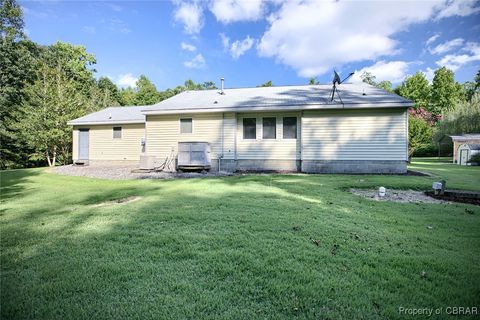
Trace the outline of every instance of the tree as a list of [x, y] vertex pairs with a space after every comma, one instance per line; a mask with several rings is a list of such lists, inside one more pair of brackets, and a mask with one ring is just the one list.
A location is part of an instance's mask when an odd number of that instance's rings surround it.
[[136, 101], [136, 94], [134, 90], [130, 87], [128, 87], [120, 90], [119, 95], [120, 101], [120, 105], [125, 106], [130, 106], [135, 105]]
[[318, 85], [319, 83], [315, 77], [311, 77], [310, 79], [309, 77], [309, 85]]
[[99, 102], [102, 108], [113, 106], [117, 106], [120, 105], [120, 94], [118, 89], [116, 85], [107, 77], [100, 77], [97, 83], [98, 93], [100, 96], [100, 100]]
[[408, 127], [408, 155], [410, 159], [415, 152], [415, 151], [421, 148], [425, 148], [432, 144], [433, 128], [421, 117], [416, 115], [409, 112]]
[[207, 81], [205, 82], [201, 85], [203, 90], [210, 90], [219, 89], [216, 86], [215, 82], [211, 81]]
[[431, 106], [430, 110], [436, 114], [441, 114], [447, 111], [452, 110], [457, 103], [461, 101], [462, 91], [462, 87], [454, 79], [454, 73], [450, 70], [445, 67], [441, 67], [435, 71], [435, 74], [432, 83]]
[[384, 90], [389, 92], [393, 92], [393, 90], [392, 83], [389, 81], [382, 81], [375, 85], [377, 87]]
[[160, 102], [159, 94], [155, 86], [145, 75], [141, 75], [136, 83], [137, 87], [135, 97], [134, 99], [135, 105], [151, 105]]
[[85, 99], [81, 92], [77, 90], [77, 83], [73, 80], [67, 77], [60, 66], [52, 67], [43, 61], [39, 67], [38, 78], [33, 84], [26, 89], [27, 98], [24, 102], [20, 111], [21, 116], [15, 125], [24, 140], [34, 151], [30, 156], [31, 160], [46, 159], [49, 166], [55, 166], [58, 156], [61, 155], [64, 163], [68, 160], [71, 147], [71, 128], [66, 124], [70, 120], [76, 118], [84, 114], [82, 108], [85, 104]]
[[14, 0], [1, 0], [0, 13], [0, 37], [2, 40], [13, 41], [25, 38], [24, 37], [23, 29], [24, 27], [23, 14], [20, 5]]
[[480, 93], [480, 70], [479, 70], [476, 75], [474, 81], [468, 81], [463, 84], [463, 86], [465, 94], [465, 100], [470, 102], [472, 98], [475, 93]]
[[257, 86], [258, 87], [272, 87], [273, 85], [272, 80], [270, 80], [262, 84]]
[[429, 111], [431, 111], [430, 104], [430, 96], [431, 88], [429, 83], [424, 74], [420, 72], [416, 72], [413, 76], [408, 76], [396, 90], [398, 94], [405, 98], [409, 99], [415, 102], [415, 108], [423, 107]]
[[76, 88], [84, 94], [88, 96], [91, 91], [91, 87], [96, 85], [95, 80], [93, 76], [96, 70], [90, 67], [97, 63], [96, 62], [95, 56], [87, 52], [85, 46], [75, 45], [59, 41], [48, 48], [50, 53], [44, 57], [45, 60], [48, 65], [53, 67], [61, 65], [61, 70], [66, 76], [68, 78], [74, 81]]
[[21, 105], [25, 97], [25, 86], [31, 84], [35, 78], [35, 68], [36, 60], [40, 47], [25, 38], [23, 31], [24, 24], [20, 5], [16, 1], [10, 0], [1, 0], [0, 13], [0, 142], [0, 168], [4, 169], [8, 167], [25, 166], [27, 162], [27, 155], [30, 151], [26, 145], [20, 140], [17, 132], [13, 129], [12, 124], [16, 123], [16, 116]]
[[371, 85], [376, 86], [376, 77], [371, 73], [367, 71], [364, 71], [360, 76], [360, 77], [362, 81], [363, 82]]
[[453, 110], [447, 111], [438, 126], [435, 135], [435, 140], [438, 140], [448, 134], [452, 135], [457, 134], [476, 133], [480, 132], [480, 93], [475, 93], [470, 101], [464, 101], [457, 104]]

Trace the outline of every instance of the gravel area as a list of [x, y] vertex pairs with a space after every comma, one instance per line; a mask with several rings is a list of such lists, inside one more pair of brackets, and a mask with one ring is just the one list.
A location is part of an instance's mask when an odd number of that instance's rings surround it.
[[433, 198], [420, 191], [408, 190], [397, 190], [387, 189], [386, 194], [383, 198], [378, 196], [378, 189], [355, 189], [353, 188], [349, 190], [354, 194], [377, 201], [390, 201], [406, 203], [429, 203], [446, 204], [451, 202]]
[[101, 166], [99, 165], [83, 166], [65, 165], [67, 166], [61, 166], [50, 169], [51, 172], [63, 175], [87, 177], [114, 180], [137, 179], [166, 179], [189, 178], [224, 176], [232, 175], [231, 173], [203, 172], [142, 172], [140, 173], [131, 171], [139, 168], [134, 165], [117, 165]]

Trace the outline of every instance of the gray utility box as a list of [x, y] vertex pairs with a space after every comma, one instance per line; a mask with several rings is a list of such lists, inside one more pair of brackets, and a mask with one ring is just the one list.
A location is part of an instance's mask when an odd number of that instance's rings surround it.
[[210, 169], [211, 165], [211, 150], [209, 142], [178, 142], [178, 160], [177, 165], [178, 169]]

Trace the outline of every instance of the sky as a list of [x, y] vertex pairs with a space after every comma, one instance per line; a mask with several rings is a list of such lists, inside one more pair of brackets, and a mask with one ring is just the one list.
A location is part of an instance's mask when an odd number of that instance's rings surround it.
[[141, 1], [39, 1], [19, 1], [23, 9], [26, 33], [33, 41], [46, 45], [61, 41], [83, 46], [96, 57], [96, 77], [106, 76], [122, 87], [133, 86], [140, 75], [144, 74], [161, 90], [183, 84], [187, 78], [196, 82], [213, 81], [219, 85], [219, 79], [224, 76], [226, 88], [255, 86], [270, 80], [276, 85], [294, 85], [307, 84], [310, 77], [316, 77], [320, 83], [331, 83], [334, 69], [343, 76], [355, 71], [351, 81], [359, 81], [363, 71], [372, 72], [377, 81], [388, 80], [397, 85], [407, 76], [421, 70], [431, 82], [435, 68], [445, 66], [455, 71], [456, 81], [463, 82], [472, 80], [480, 67], [480, 1], [322, 1], [318, 0], [288, 1], [277, 0]]

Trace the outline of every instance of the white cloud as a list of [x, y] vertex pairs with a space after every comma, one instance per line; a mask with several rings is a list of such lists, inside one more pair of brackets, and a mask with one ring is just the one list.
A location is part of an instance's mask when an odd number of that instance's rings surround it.
[[243, 40], [237, 40], [231, 43], [230, 42], [230, 38], [225, 35], [226, 34], [221, 33], [218, 35], [220, 35], [222, 42], [223, 47], [225, 51], [228, 51], [231, 56], [235, 59], [237, 59], [247, 51], [251, 49], [255, 42], [255, 40], [249, 36], [248, 36]]
[[82, 26], [82, 31], [86, 33], [93, 34], [97, 31], [96, 30], [95, 27], [91, 26], [84, 26], [83, 28]]
[[360, 82], [362, 81], [360, 77], [364, 72], [368, 72], [375, 76], [377, 81], [389, 81], [393, 83], [398, 83], [402, 81], [406, 77], [409, 67], [409, 63], [404, 61], [393, 61], [387, 62], [383, 61], [379, 61], [371, 66], [362, 68], [361, 70], [356, 71], [354, 75], [351, 79], [352, 82]]
[[232, 43], [229, 50], [231, 55], [234, 59], [237, 59], [252, 47], [254, 43], [254, 39], [253, 39], [248, 36], [243, 40], [238, 40]]
[[476, 13], [480, 12], [480, 6], [477, 5], [477, 1], [473, 0], [457, 0], [455, 1], [447, 1], [447, 4], [441, 9], [436, 17], [437, 20], [443, 18], [453, 16], [461, 16], [461, 17], [470, 15]]
[[138, 77], [134, 77], [132, 73], [125, 73], [127, 74], [122, 74], [118, 76], [116, 83], [118, 86], [123, 87], [130, 87], [134, 88], [136, 87], [136, 83], [138, 79]]
[[201, 69], [205, 67], [206, 65], [205, 59], [204, 58], [201, 54], [197, 54], [193, 59], [184, 62], [184, 66], [187, 68], [197, 69]]
[[433, 48], [429, 48], [429, 52], [432, 54], [442, 54], [452, 50], [457, 47], [463, 45], [464, 41], [465, 40], [461, 38], [457, 38], [452, 40], [451, 40], [444, 43], [440, 44]]
[[426, 44], [427, 46], [431, 44], [437, 40], [440, 36], [440, 34], [436, 34], [432, 36], [426, 41]]
[[196, 47], [194, 45], [183, 42], [181, 44], [181, 49], [184, 50], [192, 52], [196, 51]]
[[228, 49], [230, 41], [229, 36], [228, 38], [225, 34], [221, 33], [218, 35], [220, 35], [222, 42], [223, 47], [224, 49]]
[[195, 34], [199, 33], [203, 26], [203, 10], [201, 6], [196, 2], [178, 2], [174, 13], [174, 17], [175, 21], [182, 23], [184, 27], [184, 31], [188, 34]]
[[258, 20], [263, 17], [265, 9], [265, 2], [262, 0], [213, 0], [210, 4], [209, 9], [215, 16], [217, 20], [223, 23], [229, 23], [239, 21], [253, 21]]
[[457, 70], [464, 65], [476, 61], [480, 61], [480, 44], [476, 42], [468, 42], [464, 48], [460, 51], [465, 53], [454, 54], [450, 54], [443, 57], [443, 58], [435, 63], [440, 66], [444, 66], [453, 71]]
[[468, 13], [464, 6], [455, 4], [451, 2], [417, 1], [329, 1], [304, 0], [306, 1], [288, 1], [282, 4], [279, 10], [269, 17], [270, 26], [261, 39], [257, 48], [260, 55], [267, 57], [275, 57], [277, 61], [292, 67], [302, 76], [306, 77], [317, 76], [325, 73], [336, 67], [338, 68], [347, 63], [378, 59], [379, 57], [397, 54], [401, 48], [399, 43], [392, 37], [397, 33], [406, 29], [413, 24], [433, 19], [437, 14], [442, 13], [443, 17]]

